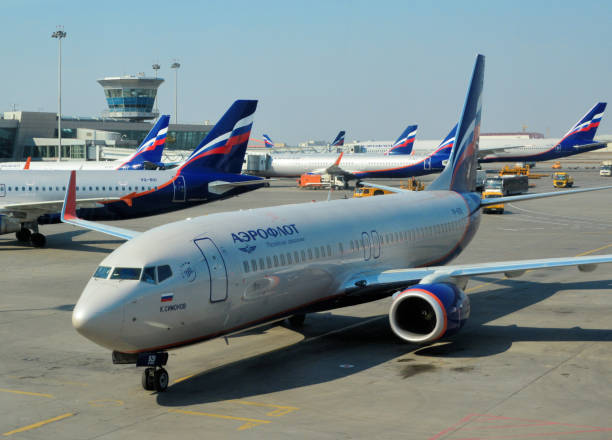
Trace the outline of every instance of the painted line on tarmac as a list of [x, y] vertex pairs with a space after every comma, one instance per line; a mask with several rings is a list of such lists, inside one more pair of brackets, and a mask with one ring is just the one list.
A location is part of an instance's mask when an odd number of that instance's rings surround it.
[[54, 396], [50, 394], [42, 393], [30, 392], [26, 391], [14, 390], [0, 388], [0, 392], [3, 392], [16, 394], [33, 396], [49, 398], [54, 398]]
[[3, 432], [3, 436], [10, 436], [14, 434], [23, 432], [38, 428], [51, 423], [55, 422], [71, 417], [75, 415], [74, 413], [66, 413], [59, 416], [32, 424], [4, 433]]
[[226, 415], [186, 410], [170, 409], [169, 412], [183, 414], [200, 416], [223, 419], [228, 420], [233, 420], [247, 422], [236, 429], [239, 431], [249, 429], [260, 425], [272, 423], [271, 421], [241, 417], [231, 416]]
[[612, 242], [611, 244], [605, 245], [601, 247], [588, 251], [576, 255], [576, 257], [589, 255], [604, 249], [612, 247]]
[[247, 405], [261, 407], [272, 408], [276, 408], [272, 411], [267, 413], [266, 416], [279, 417], [285, 415], [291, 412], [299, 410], [301, 408], [290, 406], [286, 406], [256, 402], [240, 400], [235, 400], [231, 402], [243, 405]]

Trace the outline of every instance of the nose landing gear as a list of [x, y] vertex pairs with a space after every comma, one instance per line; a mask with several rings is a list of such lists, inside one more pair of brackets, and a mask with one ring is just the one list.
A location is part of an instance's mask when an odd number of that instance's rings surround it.
[[142, 383], [143, 389], [150, 391], [154, 390], [158, 392], [162, 392], [166, 390], [168, 386], [169, 382], [169, 376], [167, 372], [164, 368], [146, 367], [142, 374]]

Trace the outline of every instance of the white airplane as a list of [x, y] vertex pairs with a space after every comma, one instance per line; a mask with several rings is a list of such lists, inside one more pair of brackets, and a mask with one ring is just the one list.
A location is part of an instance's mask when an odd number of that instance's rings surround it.
[[463, 291], [470, 276], [499, 273], [516, 276], [528, 270], [572, 266], [590, 272], [598, 263], [612, 263], [612, 255], [542, 259], [461, 265], [444, 265], [460, 254], [474, 236], [480, 223], [480, 208], [490, 203], [526, 200], [603, 188], [515, 196], [486, 201], [474, 192], [481, 110], [481, 95], [484, 71], [484, 56], [478, 55], [448, 166], [426, 191], [415, 192], [392, 189], [398, 193], [386, 196], [289, 205], [215, 214], [168, 224], [142, 233], [77, 219], [75, 212], [75, 171], [71, 176], [62, 213], [63, 222], [129, 239], [103, 260], [82, 292], [72, 315], [73, 327], [86, 338], [113, 351], [113, 362], [146, 366], [141, 381], [144, 389], [162, 391], [168, 387], [167, 350], [226, 335], [289, 316], [365, 302], [393, 295], [389, 318], [392, 331], [403, 340], [414, 343], [427, 343], [458, 332], [471, 314], [469, 300]]
[[22, 170], [26, 169], [35, 170], [136, 170], [166, 168], [161, 162], [162, 154], [165, 146], [170, 116], [162, 114], [149, 132], [145, 137], [135, 152], [127, 158], [108, 161], [73, 161], [75, 160], [57, 162], [55, 161], [31, 161], [29, 157], [26, 162], [0, 162], [0, 170]]

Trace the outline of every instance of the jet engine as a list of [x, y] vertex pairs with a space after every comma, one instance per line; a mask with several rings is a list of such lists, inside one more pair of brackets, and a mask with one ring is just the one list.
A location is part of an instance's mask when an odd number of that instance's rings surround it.
[[12, 218], [5, 215], [0, 215], [0, 234], [5, 234], [13, 232], [17, 232], [21, 230], [21, 223], [16, 221]]
[[458, 332], [466, 323], [470, 313], [470, 304], [469, 299], [462, 290], [453, 284], [447, 283], [436, 283], [432, 284], [418, 284], [394, 295], [392, 304], [389, 313], [389, 320], [393, 332], [403, 340], [414, 343], [427, 343]]

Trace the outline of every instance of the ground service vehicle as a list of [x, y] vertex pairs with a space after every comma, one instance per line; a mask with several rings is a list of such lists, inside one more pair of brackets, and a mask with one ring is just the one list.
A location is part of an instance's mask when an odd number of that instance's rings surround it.
[[553, 174], [553, 187], [558, 188], [563, 188], [572, 187], [574, 182], [573, 179], [568, 173], [564, 172], [557, 172]]
[[529, 184], [528, 177], [523, 175], [508, 175], [506, 176], [497, 176], [489, 178], [485, 181], [485, 186], [484, 190], [499, 190], [504, 196], [521, 194], [527, 192]]
[[[500, 204], [486, 205], [483, 209], [483, 213], [495, 213], [504, 214], [504, 203], [498, 203]], [[499, 198], [503, 197], [503, 193], [499, 190], [494, 189], [491, 189], [483, 191], [482, 196], [482, 200], [489, 199]]]
[[354, 191], [353, 198], [357, 198], [382, 195], [387, 194], [392, 194], [393, 192], [388, 190], [376, 188], [364, 187], [356, 187]]
[[330, 188], [335, 189], [341, 189], [346, 188], [346, 182], [343, 176], [332, 176], [328, 174], [316, 174], [306, 173], [302, 174], [298, 180], [298, 187], [302, 188], [313, 189], [326, 189]]
[[612, 177], [612, 161], [603, 161], [601, 166], [600, 169], [600, 176], [605, 176]]

